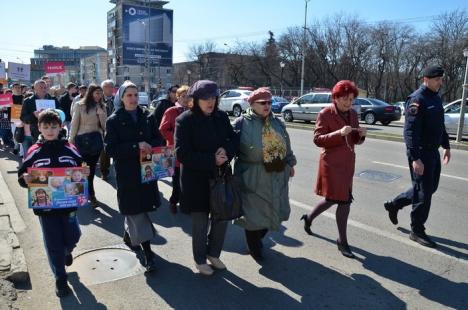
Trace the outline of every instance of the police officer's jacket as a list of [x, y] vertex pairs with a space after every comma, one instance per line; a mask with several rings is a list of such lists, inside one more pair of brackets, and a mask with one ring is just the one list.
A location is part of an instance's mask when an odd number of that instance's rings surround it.
[[406, 101], [405, 114], [404, 138], [410, 158], [413, 161], [420, 159], [422, 151], [437, 149], [441, 146], [445, 149], [450, 149], [449, 141], [444, 122], [444, 111], [441, 99], [438, 92], [434, 92], [424, 85], [410, 95]]

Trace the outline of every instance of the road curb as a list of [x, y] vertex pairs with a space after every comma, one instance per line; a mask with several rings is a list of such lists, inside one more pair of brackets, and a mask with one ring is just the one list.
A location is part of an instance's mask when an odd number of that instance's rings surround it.
[[[368, 130], [367, 137], [368, 138], [382, 140], [400, 142], [404, 142], [403, 136], [387, 134], [380, 134], [370, 133]], [[291, 128], [298, 129], [313, 131], [315, 127], [305, 125], [297, 124], [285, 123], [287, 128]], [[458, 143], [454, 141], [450, 141], [450, 145], [451, 149], [455, 149], [459, 150], [468, 151], [468, 144], [466, 143]]]
[[29, 280], [29, 275], [25, 258], [24, 253], [17, 238], [17, 234], [25, 229], [25, 224], [16, 206], [15, 202], [5, 181], [1, 173], [0, 174], [0, 257], [0, 279], [10, 281], [14, 283], [23, 283]]

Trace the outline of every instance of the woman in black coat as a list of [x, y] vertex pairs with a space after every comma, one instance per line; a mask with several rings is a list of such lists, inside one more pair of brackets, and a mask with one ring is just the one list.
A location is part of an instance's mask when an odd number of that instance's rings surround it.
[[[223, 245], [227, 225], [227, 221], [209, 221], [209, 181], [214, 175], [217, 166], [221, 166], [229, 162], [237, 152], [238, 142], [226, 113], [218, 110], [218, 87], [213, 81], [203, 80], [194, 83], [188, 91], [188, 96], [193, 98], [193, 104], [191, 109], [183, 113], [176, 119], [175, 140], [175, 150], [177, 158], [181, 163], [181, 207], [183, 211], [192, 213], [192, 242], [193, 252], [196, 268], [204, 275], [213, 275], [213, 269], [206, 262], [207, 258], [215, 269], [221, 269], [226, 268], [219, 258]], [[207, 236], [209, 226], [210, 237]]]
[[148, 213], [155, 210], [160, 206], [160, 199], [157, 181], [142, 184], [140, 160], [140, 150], [151, 152], [151, 132], [148, 122], [148, 114], [138, 106], [138, 96], [137, 87], [132, 83], [126, 82], [119, 88], [119, 95], [122, 102], [122, 107], [109, 117], [106, 124], [105, 149], [107, 154], [114, 159], [116, 175], [118, 204], [121, 214], [125, 216], [125, 226], [124, 241], [137, 255], [148, 271], [155, 269], [155, 255], [151, 249], [150, 242], [156, 233]]

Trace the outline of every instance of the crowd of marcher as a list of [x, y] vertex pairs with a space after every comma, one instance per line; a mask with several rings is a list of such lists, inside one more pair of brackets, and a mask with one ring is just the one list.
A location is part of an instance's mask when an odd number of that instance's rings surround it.
[[[151, 152], [152, 148], [162, 146], [172, 147], [177, 160], [172, 178], [172, 192], [169, 202], [170, 211], [175, 214], [179, 211], [190, 214], [192, 223], [192, 246], [195, 268], [203, 275], [212, 275], [216, 269], [227, 268], [220, 258], [229, 221], [216, 220], [211, 215], [211, 192], [210, 183], [220, 169], [231, 169], [230, 163], [234, 164], [233, 175], [239, 182], [243, 213], [232, 222], [244, 229], [246, 242], [250, 255], [257, 261], [264, 260], [262, 240], [269, 231], [279, 231], [282, 222], [288, 220], [291, 212], [289, 200], [289, 181], [295, 174], [296, 160], [285, 125], [271, 110], [272, 94], [268, 88], [259, 88], [251, 93], [248, 100], [250, 107], [231, 124], [227, 114], [219, 109], [219, 89], [215, 81], [197, 80], [192, 86], [171, 86], [167, 98], [161, 101], [152, 113], [138, 105], [138, 87], [130, 81], [124, 82], [113, 96], [114, 84], [110, 79], [99, 85], [78, 86], [69, 82], [64, 93], [57, 99], [49, 94], [47, 81], [43, 79], [35, 82], [32, 94], [25, 95], [20, 84], [14, 83], [12, 87], [15, 103], [22, 104], [21, 122], [14, 125], [24, 130], [21, 145], [24, 156], [23, 163], [18, 173], [20, 184], [26, 188], [32, 177], [26, 172], [29, 167], [65, 167], [88, 166], [89, 204], [93, 209], [100, 206], [93, 182], [98, 163], [103, 180], [109, 180], [111, 161], [115, 170], [118, 208], [124, 217], [123, 240], [147, 270], [152, 272], [156, 267], [156, 255], [151, 248], [151, 240], [157, 235], [149, 214], [161, 205], [157, 180], [142, 182], [140, 156], [141, 152]], [[367, 130], [359, 125], [358, 114], [351, 108], [359, 90], [352, 81], [342, 80], [332, 88], [333, 103], [318, 114], [313, 141], [321, 149], [315, 193], [323, 198], [310, 213], [302, 216], [305, 231], [311, 235], [314, 218], [335, 204], [338, 231], [337, 248], [343, 255], [350, 258], [354, 257], [347, 238], [347, 223], [353, 196], [353, 179], [355, 164], [355, 147], [365, 141]], [[436, 191], [440, 169], [440, 159], [436, 150], [442, 145], [445, 149], [443, 162], [448, 163], [450, 156], [450, 148], [443, 123], [443, 110], [438, 92], [442, 83], [443, 69], [432, 66], [424, 70], [423, 84], [420, 89], [408, 97], [405, 128], [405, 136], [413, 188], [385, 205], [392, 223], [397, 223], [397, 212], [404, 205], [413, 203], [411, 239], [427, 246], [436, 245], [424, 232], [424, 224], [429, 212], [431, 196]], [[57, 296], [65, 296], [70, 292], [65, 270], [73, 261], [72, 251], [81, 236], [75, 208], [35, 210], [43, 231], [46, 250], [56, 281]], [[13, 141], [11, 123], [0, 120], [0, 132], [4, 145], [16, 149], [21, 143]], [[55, 100], [56, 109], [36, 110], [37, 99]]]

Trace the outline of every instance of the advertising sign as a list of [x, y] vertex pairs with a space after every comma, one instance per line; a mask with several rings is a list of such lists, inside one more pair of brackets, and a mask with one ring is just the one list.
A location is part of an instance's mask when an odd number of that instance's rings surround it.
[[46, 74], [50, 75], [61, 74], [65, 73], [65, 67], [64, 62], [59, 61], [55, 61], [53, 62], [46, 62], [44, 65], [44, 70]]
[[176, 160], [173, 147], [153, 147], [151, 153], [147, 153], [143, 151], [140, 154], [141, 172], [142, 178], [142, 182], [145, 183], [157, 180], [163, 178], [167, 177], [171, 177], [174, 173], [174, 169]]
[[22, 80], [29, 81], [30, 79], [30, 65], [28, 64], [22, 64], [18, 63], [8, 62], [8, 77], [13, 80]]
[[12, 105], [13, 103], [13, 101], [12, 94], [0, 94], [0, 107], [4, 107], [6, 106], [8, 107]]
[[88, 198], [88, 188], [87, 173], [90, 169], [86, 167], [71, 167], [67, 168], [28, 168], [28, 172], [33, 178], [32, 182], [28, 184], [28, 207], [36, 209], [63, 208], [81, 207], [87, 204]]
[[145, 64], [147, 58], [150, 65], [172, 66], [173, 44], [173, 10], [158, 9], [129, 5], [122, 5], [123, 53], [123, 65], [138, 65]]

